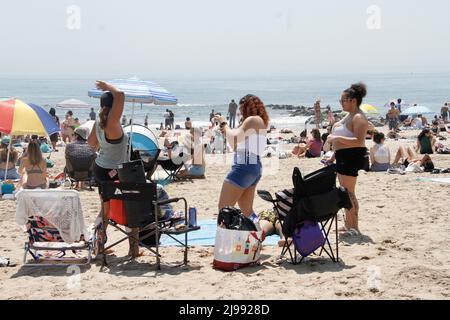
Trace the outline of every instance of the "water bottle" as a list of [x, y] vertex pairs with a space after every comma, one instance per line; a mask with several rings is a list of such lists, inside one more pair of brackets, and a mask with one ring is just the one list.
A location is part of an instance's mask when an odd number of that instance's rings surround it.
[[188, 220], [189, 218], [189, 227], [193, 227], [197, 226], [197, 211], [195, 207], [189, 207]]

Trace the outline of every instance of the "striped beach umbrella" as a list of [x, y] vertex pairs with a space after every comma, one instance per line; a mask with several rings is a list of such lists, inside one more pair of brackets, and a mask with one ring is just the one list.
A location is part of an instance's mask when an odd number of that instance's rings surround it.
[[87, 109], [93, 106], [83, 101], [76, 99], [67, 99], [56, 104], [56, 106], [57, 108], [74, 110], [75, 109]]
[[[142, 81], [135, 77], [128, 79], [117, 79], [108, 82], [124, 92], [125, 96], [125, 101], [144, 104], [167, 105], [176, 105], [178, 101], [176, 97], [168, 91], [156, 83], [149, 81]], [[88, 90], [88, 94], [90, 97], [99, 98], [103, 93], [103, 91], [96, 89]]]
[[46, 110], [36, 104], [26, 103], [18, 99], [9, 99], [0, 101], [0, 132], [10, 135], [34, 135], [45, 136], [53, 134], [60, 131], [60, 129]]

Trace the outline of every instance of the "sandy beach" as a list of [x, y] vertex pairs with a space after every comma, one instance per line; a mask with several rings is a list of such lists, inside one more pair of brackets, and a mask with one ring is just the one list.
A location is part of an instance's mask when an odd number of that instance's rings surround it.
[[[183, 260], [181, 249], [176, 247], [163, 247], [162, 270], [156, 272], [154, 256], [144, 256], [132, 261], [127, 261], [128, 244], [124, 242], [108, 259], [111, 266], [100, 272], [100, 262], [95, 261], [88, 267], [81, 268], [78, 286], [70, 286], [73, 278], [66, 268], [26, 268], [22, 266], [23, 245], [27, 238], [15, 221], [16, 201], [0, 201], [0, 256], [9, 258], [17, 266], [0, 268], [0, 299], [259, 299], [446, 299], [450, 297], [450, 250], [448, 244], [450, 237], [450, 217], [448, 212], [450, 184], [416, 181], [421, 177], [431, 177], [430, 173], [400, 175], [360, 172], [357, 189], [357, 196], [360, 202], [360, 227], [363, 235], [349, 240], [341, 239], [339, 245], [340, 264], [325, 258], [314, 258], [295, 267], [286, 261], [278, 264], [279, 247], [264, 246], [261, 257], [261, 265], [228, 273], [212, 269], [213, 247], [192, 247], [189, 251], [189, 265], [185, 268], [170, 266]], [[218, 200], [223, 180], [229, 168], [229, 164], [212, 160], [208, 154], [207, 161], [206, 179], [172, 183], [166, 189], [171, 196], [182, 196], [187, 198], [190, 205], [197, 207], [199, 219], [216, 217]], [[320, 169], [319, 159], [304, 159], [290, 158], [279, 161], [279, 169], [264, 174], [258, 188], [273, 192], [292, 187], [291, 179], [293, 167], [298, 166], [304, 174]], [[80, 192], [86, 225], [93, 223], [99, 211], [99, 200], [97, 191], [85, 191]], [[418, 131], [404, 131], [400, 134], [407, 139], [388, 140], [387, 144], [393, 155], [400, 144], [413, 147]], [[56, 165], [49, 171], [51, 176], [60, 173], [64, 165], [64, 148], [51, 156]], [[450, 168], [450, 155], [433, 155], [432, 158], [437, 168]], [[256, 197], [255, 208], [258, 212], [270, 208], [269, 204]], [[110, 228], [108, 232], [111, 240], [118, 238], [120, 234]], [[431, 175], [437, 178], [450, 178], [450, 174]], [[342, 211], [338, 216], [342, 226]], [[263, 159], [267, 167], [270, 159]], [[449, 147], [449, 141], [442, 142]], [[369, 148], [373, 142], [368, 141]]]

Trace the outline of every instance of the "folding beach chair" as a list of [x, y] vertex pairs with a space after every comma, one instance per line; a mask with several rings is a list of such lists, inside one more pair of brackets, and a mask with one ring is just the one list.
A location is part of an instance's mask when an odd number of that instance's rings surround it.
[[[336, 187], [336, 173], [335, 166], [329, 166], [323, 168], [304, 177], [302, 177], [299, 169], [295, 167], [293, 175], [294, 189], [277, 193], [275, 201], [267, 191], [258, 191], [258, 193], [263, 199], [272, 203], [275, 211], [282, 223], [283, 236], [287, 239], [292, 237], [296, 227], [305, 221], [310, 221], [319, 223], [321, 231], [325, 237], [325, 241], [317, 255], [320, 256], [325, 252], [333, 262], [339, 262], [337, 215], [341, 208], [351, 209], [351, 202], [345, 189]], [[293, 242], [286, 241], [282, 250], [281, 256], [283, 256], [288, 252], [293, 264], [301, 263], [306, 257], [303, 257], [298, 261], [297, 256], [297, 251], [290, 248]], [[335, 232], [334, 249], [329, 235], [334, 225]]]
[[[70, 190], [22, 190], [17, 195], [17, 199], [16, 220], [19, 225], [25, 226], [28, 236], [28, 240], [25, 244], [24, 258], [23, 262], [25, 266], [56, 266], [79, 265], [86, 265], [90, 263], [93, 250], [94, 236], [90, 237], [85, 228], [79, 195], [78, 191]], [[31, 257], [31, 261], [26, 260]]]
[[[102, 195], [105, 200], [120, 200], [128, 202], [128, 207], [124, 210], [120, 212], [114, 212], [112, 207], [110, 211], [108, 224], [124, 234], [123, 238], [104, 248], [103, 250], [108, 250], [126, 240], [131, 239], [139, 243], [139, 245], [147, 249], [156, 257], [158, 270], [161, 270], [160, 263], [159, 242], [161, 234], [167, 235], [183, 246], [184, 250], [183, 266], [188, 264], [188, 233], [200, 229], [200, 227], [190, 227], [186, 225], [182, 228], [175, 228], [175, 224], [181, 222], [183, 219], [173, 219], [159, 220], [159, 206], [184, 201], [184, 222], [188, 221], [187, 215], [188, 209], [188, 205], [185, 198], [174, 198], [159, 202], [157, 200], [157, 185], [154, 183], [122, 183], [106, 182], [101, 185], [101, 191]], [[178, 240], [173, 236], [185, 234], [184, 243]], [[121, 227], [121, 226], [139, 230], [139, 232], [128, 231]], [[103, 254], [103, 262], [102, 266], [106, 264], [106, 255]], [[120, 221], [116, 217], [121, 217]]]
[[176, 181], [180, 179], [177, 176], [180, 171], [183, 167], [185, 163], [182, 162], [178, 164], [173, 162], [172, 159], [158, 159], [157, 162], [165, 172], [166, 172], [167, 176], [164, 180], [165, 181]]
[[66, 165], [64, 169], [65, 177], [69, 180], [71, 184], [71, 188], [73, 188], [73, 185], [78, 182], [89, 182], [89, 189], [92, 190], [92, 186], [94, 175], [94, 167], [96, 155], [94, 151], [90, 152], [85, 152], [86, 150], [82, 152], [77, 152], [76, 148], [72, 154], [67, 155], [66, 160]]

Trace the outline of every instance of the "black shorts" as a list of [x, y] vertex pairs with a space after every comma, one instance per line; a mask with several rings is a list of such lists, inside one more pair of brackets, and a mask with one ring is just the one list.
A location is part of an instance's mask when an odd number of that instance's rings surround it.
[[358, 177], [358, 171], [364, 169], [366, 165], [368, 157], [367, 152], [367, 148], [353, 148], [337, 150], [335, 155], [336, 161], [336, 165], [337, 173], [347, 176]]
[[50, 141], [53, 142], [58, 142], [59, 134], [60, 133], [55, 133], [51, 135], [50, 136]]
[[[118, 175], [118, 171], [115, 169], [106, 169], [99, 166], [95, 163], [94, 169], [94, 173], [95, 179], [98, 185], [99, 194], [101, 194], [102, 190], [101, 186], [102, 182], [115, 181], [119, 179]], [[109, 174], [114, 170], [116, 171], [114, 175], [112, 176]]]

